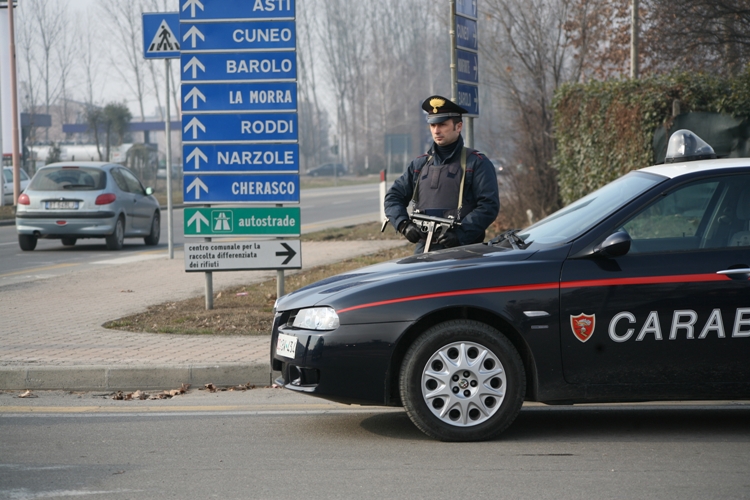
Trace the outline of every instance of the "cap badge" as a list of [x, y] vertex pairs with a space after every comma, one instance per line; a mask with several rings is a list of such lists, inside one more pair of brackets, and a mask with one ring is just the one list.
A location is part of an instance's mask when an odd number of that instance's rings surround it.
[[436, 109], [445, 105], [445, 100], [443, 99], [438, 98], [434, 98], [429, 101], [429, 105], [433, 107], [433, 112], [434, 114], [438, 113], [438, 109]]

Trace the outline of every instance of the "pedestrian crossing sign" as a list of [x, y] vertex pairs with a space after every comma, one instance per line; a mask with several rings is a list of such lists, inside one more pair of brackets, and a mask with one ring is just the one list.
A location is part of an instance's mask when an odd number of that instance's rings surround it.
[[167, 12], [165, 13], [142, 13], [143, 28], [144, 58], [180, 58], [180, 44], [178, 36], [180, 31], [179, 26], [179, 12]]

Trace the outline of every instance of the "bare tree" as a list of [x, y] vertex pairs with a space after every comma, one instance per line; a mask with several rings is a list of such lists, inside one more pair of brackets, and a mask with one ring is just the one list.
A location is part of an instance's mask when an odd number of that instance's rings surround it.
[[62, 30], [57, 44], [54, 49], [55, 57], [55, 67], [59, 81], [59, 95], [61, 104], [58, 108], [61, 124], [70, 123], [69, 108], [69, 90], [75, 62], [80, 52], [75, 46], [76, 38], [75, 31], [71, 29], [70, 19], [67, 11], [63, 11], [61, 19]]
[[[554, 145], [552, 134], [553, 124], [551, 101], [555, 90], [565, 82], [577, 80], [582, 75], [581, 59], [574, 56], [585, 52], [587, 41], [581, 42], [576, 53], [567, 27], [576, 13], [572, 0], [488, 0], [485, 14], [491, 21], [483, 33], [490, 33], [490, 45], [485, 45], [484, 60], [485, 78], [495, 83], [502, 102], [508, 103], [512, 125], [503, 139], [512, 142], [510, 163], [518, 168], [511, 168], [513, 189], [509, 193], [509, 202], [503, 208], [504, 216], [509, 224], [515, 226], [525, 225], [530, 218], [535, 219], [548, 215], [559, 207], [556, 173], [552, 164]], [[590, 10], [584, 9], [577, 14], [584, 15]], [[579, 20], [584, 27], [587, 19]]]
[[102, 0], [100, 7], [100, 13], [106, 21], [109, 30], [116, 42], [109, 45], [115, 49], [110, 52], [110, 63], [133, 94], [138, 103], [139, 112], [141, 121], [145, 120], [144, 102], [147, 90], [144, 77], [146, 63], [142, 55], [142, 22], [141, 18], [142, 6], [141, 2], [136, 0], [123, 1], [115, 0]]
[[[39, 43], [38, 50], [42, 52], [37, 60], [38, 69], [42, 82], [45, 113], [50, 115], [50, 107], [57, 98], [61, 86], [59, 78], [55, 78], [52, 73], [53, 67], [54, 50], [59, 44], [64, 33], [66, 16], [65, 12], [68, 6], [67, 1], [35, 0], [29, 0], [30, 5], [26, 8], [31, 9], [31, 16], [34, 21], [34, 31], [32, 35]], [[45, 140], [48, 140], [48, 129], [45, 129]]]
[[18, 10], [17, 48], [19, 67], [19, 72], [22, 78], [21, 85], [22, 92], [21, 97], [24, 109], [31, 114], [32, 119], [27, 139], [32, 145], [36, 140], [36, 127], [34, 121], [34, 114], [37, 110], [39, 95], [39, 78], [37, 72], [38, 65], [37, 61], [35, 27], [31, 10], [23, 4]]

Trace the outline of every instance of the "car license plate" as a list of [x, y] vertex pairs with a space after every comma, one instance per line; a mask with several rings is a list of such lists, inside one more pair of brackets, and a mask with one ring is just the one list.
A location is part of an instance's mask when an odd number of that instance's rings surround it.
[[46, 208], [50, 210], [61, 209], [78, 209], [78, 201], [50, 201], [46, 203]]
[[296, 353], [297, 338], [296, 337], [283, 334], [279, 334], [278, 337], [276, 349], [276, 354], [281, 356], [290, 358], [294, 358]]

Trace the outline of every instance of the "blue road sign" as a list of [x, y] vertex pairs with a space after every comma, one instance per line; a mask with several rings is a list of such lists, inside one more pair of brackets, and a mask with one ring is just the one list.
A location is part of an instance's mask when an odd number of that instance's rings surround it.
[[180, 25], [182, 52], [225, 51], [241, 52], [246, 51], [277, 50], [294, 50], [296, 46], [295, 21], [266, 21], [244, 22], [200, 23], [187, 23], [183, 21]]
[[478, 55], [479, 54], [458, 49], [457, 52], [457, 79], [460, 81], [464, 81], [470, 83], [478, 83]]
[[473, 51], [478, 51], [477, 21], [458, 16], [456, 16], [456, 37], [457, 47]]
[[179, 14], [176, 12], [167, 12], [163, 13], [142, 13], [142, 25], [144, 53], [144, 58], [176, 58], [180, 57], [181, 47], [178, 38], [180, 34], [180, 29]]
[[184, 143], [199, 142], [228, 143], [233, 142], [265, 142], [296, 141], [298, 137], [298, 121], [296, 113], [243, 113], [241, 114], [209, 114], [191, 115], [183, 114], [182, 121], [182, 139]]
[[268, 83], [218, 83], [214, 84], [188, 83], [182, 85], [182, 113], [199, 113], [209, 111], [238, 112], [247, 111], [297, 111], [297, 84], [293, 82], [270, 82]]
[[183, 174], [188, 175], [223, 172], [223, 173], [234, 172], [258, 173], [267, 172], [299, 172], [299, 144], [234, 144], [228, 145], [206, 144], [183, 145]]
[[180, 17], [181, 21], [238, 20], [281, 19], [285, 18], [290, 19], [295, 17], [295, 0], [180, 0]]
[[195, 81], [209, 81], [213, 82], [230, 81], [264, 81], [295, 80], [297, 76], [296, 57], [296, 52], [271, 52], [267, 53], [222, 53], [182, 54], [181, 58], [182, 78], [183, 86], [186, 82]]
[[456, 14], [461, 16], [470, 17], [476, 20], [478, 16], [477, 5], [477, 0], [456, 0]]
[[238, 174], [227, 174], [225, 175], [192, 175], [184, 178], [184, 203], [299, 203], [299, 174], [262, 174], [258, 175]]
[[468, 115], [479, 115], [479, 93], [478, 86], [462, 83], [458, 83], [458, 99], [457, 104], [463, 107], [469, 112]]

